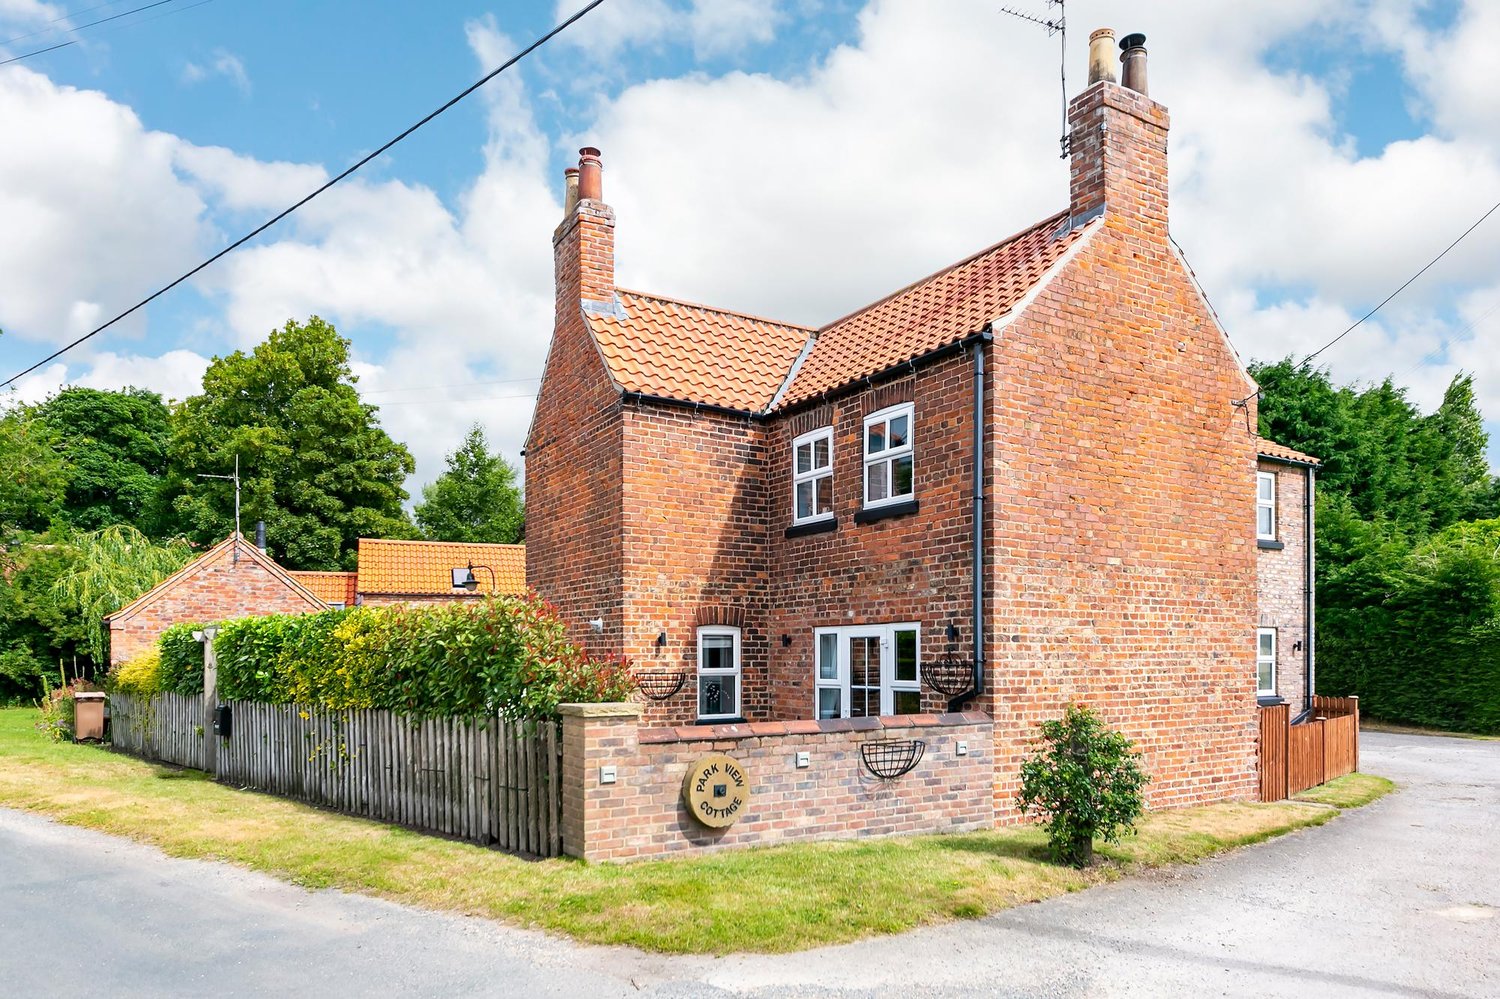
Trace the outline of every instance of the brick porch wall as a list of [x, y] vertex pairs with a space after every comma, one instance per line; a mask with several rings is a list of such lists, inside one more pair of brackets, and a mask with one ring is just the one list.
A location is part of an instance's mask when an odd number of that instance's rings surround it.
[[1260, 459], [1257, 470], [1277, 474], [1276, 533], [1282, 549], [1257, 548], [1258, 605], [1258, 628], [1277, 628], [1277, 693], [1288, 702], [1293, 718], [1303, 710], [1305, 664], [1303, 651], [1295, 650], [1295, 646], [1308, 640], [1305, 616], [1304, 593], [1307, 563], [1305, 500], [1307, 489], [1306, 469]]

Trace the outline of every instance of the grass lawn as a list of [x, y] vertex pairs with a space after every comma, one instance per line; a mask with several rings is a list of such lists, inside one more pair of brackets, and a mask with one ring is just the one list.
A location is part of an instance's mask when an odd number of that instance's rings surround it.
[[[149, 843], [176, 857], [223, 860], [311, 888], [341, 888], [413, 905], [493, 918], [567, 934], [580, 940], [667, 952], [701, 953], [793, 951], [983, 914], [1098, 884], [1147, 867], [1194, 860], [1334, 818], [1338, 809], [1299, 803], [1223, 804], [1152, 815], [1121, 846], [1101, 846], [1100, 864], [1081, 872], [1046, 862], [1043, 832], [1030, 826], [981, 833], [747, 849], [703, 857], [612, 866], [566, 860], [528, 861], [495, 851], [320, 810], [266, 795], [236, 791], [191, 771], [170, 770], [94, 747], [50, 743], [34, 730], [35, 711], [3, 708], [0, 712], [0, 805], [41, 813], [64, 822]], [[1381, 781], [1356, 774], [1344, 781]]]
[[1330, 781], [1326, 784], [1303, 791], [1295, 796], [1296, 800], [1333, 806], [1338, 809], [1361, 807], [1395, 790], [1395, 783], [1385, 778], [1369, 774], [1355, 773]]

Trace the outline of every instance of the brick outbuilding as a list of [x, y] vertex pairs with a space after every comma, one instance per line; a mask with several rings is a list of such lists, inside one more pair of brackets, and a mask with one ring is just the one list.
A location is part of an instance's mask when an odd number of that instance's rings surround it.
[[1143, 748], [1155, 807], [1254, 797], [1256, 790], [1257, 622], [1270, 613], [1290, 632], [1307, 627], [1299, 580], [1257, 562], [1257, 480], [1256, 389], [1168, 233], [1167, 109], [1144, 93], [1144, 48], [1133, 87], [1115, 82], [1108, 58], [1070, 106], [1071, 188], [1061, 211], [853, 314], [814, 329], [616, 287], [613, 210], [604, 202], [600, 151], [587, 147], [568, 176], [565, 217], [555, 232], [556, 322], [527, 449], [527, 583], [561, 608], [576, 638], [596, 653], [628, 656], [665, 696], [646, 704], [647, 725], [793, 721], [978, 709], [993, 719], [994, 801], [1000, 817], [1012, 816], [1020, 760], [1039, 722], [1058, 716], [1068, 701], [1088, 703]]

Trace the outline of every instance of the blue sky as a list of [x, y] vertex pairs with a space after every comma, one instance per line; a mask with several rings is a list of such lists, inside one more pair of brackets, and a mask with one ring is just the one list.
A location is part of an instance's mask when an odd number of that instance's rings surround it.
[[[209, 356], [254, 344], [272, 325], [318, 311], [354, 340], [366, 396], [419, 458], [414, 492], [476, 419], [511, 456], [518, 450], [550, 325], [550, 241], [562, 171], [585, 140], [605, 149], [606, 197], [619, 212], [620, 283], [798, 321], [819, 323], [1020, 228], [1063, 205], [1066, 175], [1054, 152], [1059, 131], [1056, 40], [980, 1], [610, 0], [575, 29], [366, 169], [356, 183], [20, 386], [32, 398], [64, 382], [149, 385], [176, 397], [191, 391]], [[176, 2], [75, 35], [64, 29], [141, 3], [96, 4], [0, 0], [0, 51], [13, 55], [73, 38], [78, 44], [0, 69], [0, 117], [14, 130], [0, 151], [0, 216], [9, 219], [0, 265], [0, 378], [16, 371], [164, 282], [418, 118], [579, 3]], [[1180, 2], [1119, 4], [1073, 0], [1068, 70], [1076, 93], [1088, 30], [1104, 23], [1149, 34], [1153, 94], [1172, 109], [1173, 226], [1245, 359], [1311, 351], [1375, 303], [1500, 198], [1500, 69], [1481, 44], [1500, 30], [1500, 4], [1355, 0], [1315, 5], [1278, 0], [1244, 9]], [[1372, 380], [1394, 373], [1428, 407], [1457, 370], [1473, 371], [1500, 459], [1500, 219], [1495, 219], [1327, 359], [1338, 378]]]

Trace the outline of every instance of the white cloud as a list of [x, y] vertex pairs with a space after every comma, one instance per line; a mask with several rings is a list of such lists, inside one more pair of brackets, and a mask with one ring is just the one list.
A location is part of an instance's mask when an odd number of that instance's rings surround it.
[[156, 357], [106, 352], [89, 359], [87, 366], [56, 362], [22, 379], [14, 388], [13, 399], [23, 402], [39, 402], [67, 385], [103, 389], [118, 389], [130, 386], [156, 391], [168, 400], [179, 400], [201, 391], [202, 377], [209, 363], [209, 359], [189, 350], [172, 350]]
[[[654, 44], [682, 30], [685, 20], [683, 13], [662, 0], [610, 0], [587, 14], [558, 39], [585, 51], [594, 57], [604, 59], [611, 58], [627, 47]], [[584, 0], [557, 0], [554, 9], [557, 22], [571, 16], [585, 6]]]
[[689, 26], [696, 55], [701, 59], [719, 55], [732, 54], [752, 45], [764, 44], [772, 41], [783, 16], [778, 0], [693, 0]]
[[216, 49], [211, 59], [205, 63], [188, 62], [184, 65], [181, 76], [183, 82], [190, 85], [198, 83], [213, 77], [221, 77], [229, 81], [242, 96], [249, 96], [252, 86], [242, 58], [224, 49]]

